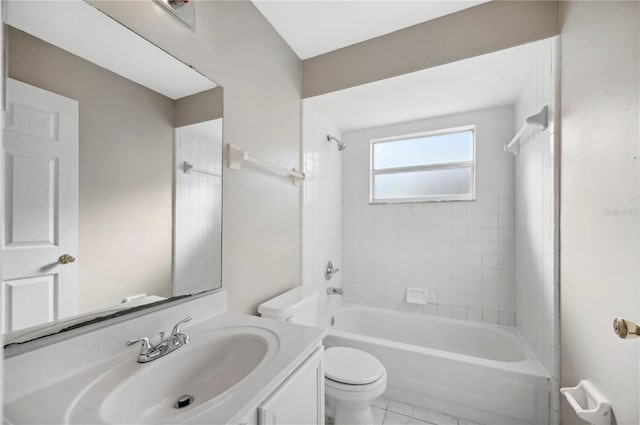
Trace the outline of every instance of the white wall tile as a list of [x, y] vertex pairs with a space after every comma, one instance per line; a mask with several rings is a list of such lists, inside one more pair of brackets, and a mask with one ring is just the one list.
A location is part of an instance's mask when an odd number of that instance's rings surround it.
[[486, 323], [495, 324], [499, 324], [499, 312], [497, 311], [483, 310], [482, 317], [482, 321]]
[[[429, 289], [428, 304], [422, 308], [422, 313], [468, 320], [483, 321], [482, 315], [486, 310], [488, 322], [500, 323], [500, 312], [506, 313], [503, 322], [513, 325], [515, 303], [513, 242], [514, 238], [513, 201], [513, 157], [503, 152], [502, 147], [513, 135], [513, 107], [506, 106], [497, 108], [344, 133], [343, 140], [350, 146], [342, 154], [343, 200], [343, 285], [346, 293], [353, 294], [360, 292], [364, 283], [374, 284], [373, 297], [387, 297], [387, 303], [379, 299], [373, 303], [384, 308], [412, 311], [404, 302], [405, 287], [419, 287]], [[477, 201], [467, 202], [420, 203], [369, 205], [369, 149], [370, 139], [461, 126], [471, 124], [477, 125]], [[512, 289], [501, 294], [499, 282]], [[500, 182], [502, 175], [509, 176], [509, 182]]]
[[[327, 142], [327, 133], [341, 140], [340, 131], [307, 101], [303, 101], [303, 151], [305, 179], [302, 185], [303, 196], [302, 239], [302, 280], [304, 285], [315, 285], [320, 290], [319, 313], [323, 318], [327, 310], [338, 304], [338, 296], [326, 294], [326, 287], [341, 287], [346, 274], [353, 285], [345, 290], [344, 301], [377, 306], [385, 304], [384, 296], [376, 295], [373, 289], [374, 280], [372, 273], [367, 274], [365, 270], [359, 269], [344, 270], [342, 255], [342, 154], [337, 149], [336, 144]], [[349, 224], [351, 229], [359, 234], [359, 240], [364, 240], [364, 225], [370, 222], [356, 219], [354, 214], [354, 218]], [[329, 282], [324, 279], [324, 266], [328, 260], [341, 269]], [[363, 284], [372, 285], [365, 288]]]
[[[553, 126], [552, 122], [544, 132], [529, 131], [522, 140], [519, 154], [515, 160], [515, 235], [515, 267], [516, 295], [515, 300], [516, 324], [520, 333], [554, 381], [559, 380], [559, 339], [557, 306], [559, 305], [556, 252], [554, 245], [554, 213], [555, 205], [554, 183]], [[526, 117], [536, 113], [545, 105], [554, 104], [553, 71], [553, 42], [549, 40], [544, 58], [537, 62], [516, 104], [515, 111], [515, 125], [518, 130]], [[551, 402], [557, 414], [559, 395], [557, 388], [552, 391]], [[558, 425], [558, 415], [552, 415], [552, 424]]]
[[[221, 263], [211, 259], [220, 258], [222, 247], [220, 243], [222, 226], [221, 219], [221, 210], [222, 170], [221, 149], [222, 119], [182, 127], [176, 130], [175, 145], [175, 198], [174, 260], [173, 295], [201, 292], [211, 287], [212, 279], [221, 281]], [[219, 176], [214, 176], [195, 173], [185, 174], [183, 170], [183, 161], [188, 161], [198, 168], [207, 168]]]

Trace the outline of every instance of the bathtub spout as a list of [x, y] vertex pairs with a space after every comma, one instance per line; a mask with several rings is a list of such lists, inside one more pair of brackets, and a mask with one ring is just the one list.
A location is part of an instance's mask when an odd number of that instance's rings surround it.
[[344, 293], [343, 288], [329, 287], [327, 289], [327, 294], [330, 295], [343, 295]]

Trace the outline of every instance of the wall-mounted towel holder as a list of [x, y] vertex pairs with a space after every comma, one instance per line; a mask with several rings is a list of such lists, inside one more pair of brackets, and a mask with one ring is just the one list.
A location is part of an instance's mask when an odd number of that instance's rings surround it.
[[560, 391], [565, 397], [571, 406], [575, 411], [578, 417], [593, 425], [610, 425], [611, 415], [611, 406], [609, 402], [589, 380], [581, 380], [576, 387], [561, 388]]
[[243, 164], [246, 162], [253, 164], [259, 167], [275, 173], [290, 177], [295, 185], [305, 178], [305, 174], [295, 169], [289, 169], [253, 156], [249, 155], [247, 151], [233, 144], [227, 144], [228, 160], [228, 167], [235, 170], [240, 170]]
[[548, 126], [548, 106], [545, 105], [540, 112], [525, 119], [525, 123], [508, 144], [504, 146], [504, 151], [510, 152], [517, 156], [519, 152], [519, 143], [517, 143], [525, 130], [531, 126], [536, 128], [540, 131], [544, 131]]

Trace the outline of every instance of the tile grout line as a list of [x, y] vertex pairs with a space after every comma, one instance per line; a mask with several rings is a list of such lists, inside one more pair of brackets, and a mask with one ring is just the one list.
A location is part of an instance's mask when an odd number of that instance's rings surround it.
[[[385, 408], [382, 421], [382, 424], [379, 425], [384, 425], [385, 423], [386, 418], [388, 410], [388, 409]], [[387, 404], [388, 406], [388, 403]]]
[[[416, 420], [425, 424], [430, 425], [439, 425], [434, 423], [422, 420], [423, 419], [416, 418], [412, 416], [389, 410], [390, 409], [385, 409], [385, 415], [384, 417], [386, 420], [386, 412], [390, 412], [396, 415], [402, 416], [411, 419]], [[459, 418], [456, 418], [456, 420], [459, 425]], [[381, 425], [385, 425], [384, 423], [384, 419], [383, 420], [383, 424]]]
[[[378, 409], [384, 410], [384, 413], [381, 425], [388, 425], [384, 423], [387, 419], [388, 413], [390, 412], [395, 415], [397, 415], [417, 421], [423, 424], [430, 425], [440, 425], [437, 423], [431, 422], [408, 414], [395, 411], [389, 408], [393, 400], [388, 399], [386, 403], [384, 408], [372, 404], [371, 407], [374, 407]], [[455, 425], [461, 425], [462, 418], [458, 416], [455, 417], [451, 415], [444, 414], [455, 420]], [[408, 405], [414, 407], [416, 406], [410, 405]], [[440, 413], [439, 411], [435, 413]]]

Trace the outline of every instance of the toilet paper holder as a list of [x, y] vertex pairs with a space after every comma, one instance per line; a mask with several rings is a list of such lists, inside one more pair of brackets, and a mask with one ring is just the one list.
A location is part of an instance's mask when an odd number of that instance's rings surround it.
[[591, 382], [587, 380], [582, 380], [574, 387], [561, 388], [560, 391], [565, 397], [571, 406], [575, 411], [578, 417], [594, 425], [610, 425], [611, 417], [611, 406], [609, 402]]

